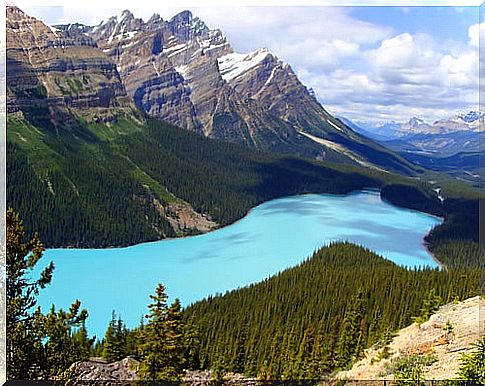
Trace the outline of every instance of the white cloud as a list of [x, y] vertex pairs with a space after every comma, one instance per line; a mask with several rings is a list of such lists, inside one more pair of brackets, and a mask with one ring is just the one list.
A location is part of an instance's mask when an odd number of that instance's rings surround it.
[[382, 40], [377, 48], [364, 51], [360, 57], [363, 70], [358, 66], [337, 69], [325, 74], [309, 71], [300, 71], [299, 76], [316, 90], [322, 101], [332, 112], [359, 120], [375, 121], [406, 120], [411, 116], [417, 116], [430, 120], [439, 119], [453, 114], [456, 110], [478, 105], [478, 50], [466, 45], [457, 53], [447, 53], [445, 48], [429, 36], [404, 33]]
[[483, 39], [485, 36], [485, 22], [481, 22], [483, 23], [475, 24], [469, 27], [468, 31], [469, 43], [470, 45], [478, 48], [479, 46], [479, 40], [480, 34]]

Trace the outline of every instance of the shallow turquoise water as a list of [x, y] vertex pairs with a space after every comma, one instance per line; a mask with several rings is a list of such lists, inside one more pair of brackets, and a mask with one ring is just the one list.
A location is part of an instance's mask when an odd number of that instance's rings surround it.
[[222, 229], [203, 235], [141, 244], [125, 248], [101, 249], [52, 249], [46, 251], [42, 263], [55, 262], [56, 267], [51, 285], [40, 293], [39, 301], [44, 309], [53, 303], [60, 307], [66, 308], [77, 298], [89, 312], [87, 326], [90, 333], [102, 337], [114, 309], [131, 328], [138, 324], [149, 302], [149, 296], [160, 281], [166, 285], [171, 300], [178, 296], [185, 306], [208, 295], [222, 292], [259, 281], [284, 269], [295, 265], [307, 258], [315, 250], [331, 241], [346, 240], [360, 244], [399, 264], [410, 267], [427, 265], [435, 268], [436, 264], [423, 246], [423, 238], [431, 228], [440, 223], [440, 219], [426, 214], [396, 207], [382, 201], [378, 192], [362, 191], [343, 196], [313, 194], [288, 197], [267, 202], [255, 208], [243, 219]]

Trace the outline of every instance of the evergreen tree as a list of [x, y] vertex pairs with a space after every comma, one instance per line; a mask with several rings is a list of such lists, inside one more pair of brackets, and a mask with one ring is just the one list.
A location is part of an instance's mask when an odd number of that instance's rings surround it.
[[[264, 281], [195, 303], [184, 311], [186, 319], [194, 318], [200, 332], [200, 357], [204, 359], [203, 365], [209, 368], [228, 371], [239, 370], [243, 361], [246, 375], [268, 379], [270, 374], [278, 379], [310, 378], [328, 375], [339, 368], [346, 367], [362, 355], [363, 349], [374, 344], [382, 349], [391, 341], [393, 332], [410, 324], [415, 316], [436, 308], [436, 298], [447, 299], [453, 292], [460, 300], [479, 294], [480, 271], [474, 268], [460, 269], [440, 269], [422, 268], [409, 270], [381, 257], [366, 249], [349, 243], [335, 243], [318, 251], [310, 258], [296, 267], [288, 269]], [[241, 339], [241, 331], [247, 328], [246, 340]], [[237, 354], [245, 352], [245, 359]]]
[[363, 315], [364, 308], [363, 301], [363, 295], [362, 290], [359, 290], [357, 294], [352, 296], [350, 300], [350, 305], [345, 314], [339, 335], [339, 339], [337, 355], [339, 365], [343, 366], [349, 363], [359, 352], [358, 350], [363, 348], [362, 339], [361, 335], [359, 333], [361, 329], [361, 322]]
[[103, 350], [102, 355], [105, 360], [109, 362], [113, 362], [118, 361], [122, 359], [126, 356], [126, 328], [124, 324], [120, 318], [116, 319], [116, 314], [113, 310], [112, 314], [112, 318], [106, 331], [103, 346]]
[[87, 310], [81, 310], [79, 301], [74, 302], [67, 313], [61, 309], [56, 312], [53, 306], [47, 315], [42, 314], [40, 307], [35, 308], [36, 304], [36, 298], [40, 290], [50, 283], [55, 266], [51, 263], [42, 271], [37, 279], [32, 279], [32, 271], [41, 258], [44, 248], [36, 233], [30, 240], [25, 241], [25, 231], [19, 216], [11, 209], [7, 209], [7, 240], [6, 277], [7, 287], [6, 291], [7, 299], [6, 321], [7, 331], [7, 379], [27, 379], [48, 378], [61, 375], [74, 361], [86, 359], [86, 349], [90, 342], [79, 340], [73, 332], [73, 328], [82, 327], [87, 315]]
[[170, 346], [174, 341], [170, 341], [169, 330], [167, 322], [168, 312], [167, 301], [168, 297], [162, 284], [159, 284], [155, 291], [155, 295], [149, 295], [153, 302], [148, 306], [149, 312], [146, 316], [148, 322], [143, 331], [142, 341], [140, 349], [141, 359], [139, 374], [140, 379], [149, 380], [170, 380], [179, 378], [179, 374], [173, 374], [173, 367], [170, 358], [170, 350], [174, 348]]
[[40, 290], [50, 283], [54, 267], [52, 262], [43, 270], [38, 279], [34, 280], [29, 280], [32, 270], [42, 256], [44, 248], [36, 233], [29, 241], [24, 241], [25, 235], [24, 228], [19, 216], [12, 209], [8, 209], [6, 218], [7, 246], [6, 265], [7, 263], [6, 288], [7, 306], [6, 310], [7, 344], [6, 348], [7, 354], [7, 379], [32, 379], [38, 377], [41, 371], [40, 364], [42, 360], [42, 316], [39, 309], [35, 310], [36, 298]]
[[185, 362], [185, 328], [184, 324], [181, 304], [179, 299], [177, 298], [168, 309], [165, 323], [167, 332], [166, 347], [168, 359], [168, 365], [166, 371], [167, 379], [177, 379], [181, 376]]
[[75, 339], [72, 333], [72, 328], [83, 328], [86, 319], [88, 315], [86, 310], [80, 310], [80, 302], [76, 301], [70, 308], [68, 312], [64, 312], [61, 308], [57, 313], [53, 305], [50, 311], [44, 318], [43, 326], [45, 334], [47, 338], [44, 345], [45, 355], [49, 377], [60, 376], [73, 363], [80, 360], [86, 360], [89, 355], [89, 339], [82, 341]]
[[462, 354], [460, 367], [458, 371], [459, 379], [462, 380], [472, 381], [482, 385], [485, 384], [485, 337], [483, 337], [474, 344], [475, 350], [468, 354]]
[[94, 356], [94, 344], [96, 340], [96, 337], [89, 338], [85, 324], [85, 321], [82, 321], [81, 325], [72, 335], [72, 340], [74, 344], [75, 354], [79, 361], [84, 361], [88, 360], [90, 356]]

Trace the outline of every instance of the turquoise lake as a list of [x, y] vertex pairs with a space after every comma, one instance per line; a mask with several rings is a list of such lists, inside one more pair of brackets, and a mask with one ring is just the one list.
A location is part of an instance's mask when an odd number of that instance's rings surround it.
[[41, 292], [38, 303], [45, 309], [54, 303], [58, 307], [67, 308], [77, 298], [89, 312], [87, 326], [90, 333], [102, 338], [114, 309], [130, 327], [135, 327], [146, 312], [150, 297], [159, 281], [166, 286], [170, 302], [179, 297], [184, 306], [212, 294], [220, 293], [262, 280], [286, 268], [294, 266], [307, 258], [318, 248], [333, 241], [350, 241], [364, 246], [401, 265], [409, 267], [422, 266], [437, 267], [436, 263], [423, 245], [423, 237], [435, 226], [441, 222], [439, 218], [419, 212], [399, 208], [382, 201], [378, 191], [360, 191], [345, 196], [313, 194], [287, 197], [266, 202], [252, 209], [247, 216], [236, 223], [204, 235], [146, 243], [124, 248], [98, 249], [51, 249], [46, 251], [40, 265], [53, 261], [56, 267], [51, 285]]

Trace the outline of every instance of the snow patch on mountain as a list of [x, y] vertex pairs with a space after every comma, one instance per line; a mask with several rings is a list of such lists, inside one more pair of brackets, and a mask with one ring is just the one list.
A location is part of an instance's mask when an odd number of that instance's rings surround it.
[[186, 65], [180, 65], [175, 67], [176, 72], [181, 75], [184, 79], [188, 80], [188, 66]]
[[333, 127], [339, 131], [343, 132], [343, 129], [339, 127], [332, 122], [330, 120], [326, 119], [327, 123], [328, 123], [333, 126]]
[[178, 44], [174, 46], [170, 47], [164, 47], [163, 52], [169, 56], [172, 56], [187, 49], [187, 44], [185, 43], [181, 43], [183, 44]]
[[253, 68], [263, 61], [267, 56], [271, 54], [269, 50], [265, 48], [263, 48], [247, 54], [231, 53], [218, 58], [218, 63], [220, 74], [224, 80], [229, 81], [242, 75], [252, 68]]

